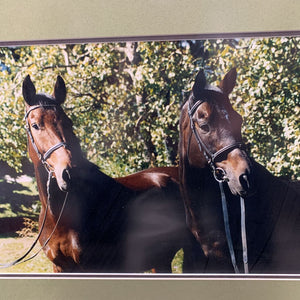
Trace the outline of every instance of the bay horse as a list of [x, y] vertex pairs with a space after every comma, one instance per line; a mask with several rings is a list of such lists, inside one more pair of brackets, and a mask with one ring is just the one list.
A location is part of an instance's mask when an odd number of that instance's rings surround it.
[[176, 252], [182, 247], [187, 254], [194, 239], [185, 224], [185, 215], [178, 184], [178, 169], [174, 167], [149, 169], [124, 177], [114, 179], [101, 172], [98, 167], [86, 159], [82, 152], [79, 140], [73, 132], [71, 119], [66, 115], [62, 107], [66, 97], [66, 87], [63, 78], [58, 75], [52, 96], [42, 93], [37, 93], [29, 75], [23, 80], [23, 93], [26, 109], [25, 117], [28, 139], [28, 151], [34, 167], [41, 205], [39, 221], [40, 233], [39, 241], [47, 257], [52, 261], [54, 272], [142, 272], [155, 268], [155, 272], [171, 272], [171, 262]]
[[202, 248], [205, 258], [198, 272], [218, 273], [247, 272], [254, 273], [300, 273], [300, 182], [292, 182], [274, 176], [247, 154], [243, 142], [241, 132], [242, 118], [232, 107], [228, 97], [235, 85], [237, 73], [235, 67], [224, 76], [218, 87], [207, 83], [204, 71], [200, 71], [197, 75], [189, 97], [182, 107], [180, 119], [179, 164], [179, 173], [180, 187], [185, 207], [188, 226]]

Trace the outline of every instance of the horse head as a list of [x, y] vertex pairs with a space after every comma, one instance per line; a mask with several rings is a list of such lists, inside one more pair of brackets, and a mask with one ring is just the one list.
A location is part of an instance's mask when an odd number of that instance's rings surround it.
[[185, 155], [190, 166], [204, 168], [209, 164], [217, 181], [226, 181], [231, 191], [235, 195], [245, 196], [252, 190], [252, 166], [249, 158], [243, 147], [241, 132], [242, 118], [232, 107], [228, 97], [235, 85], [237, 74], [235, 68], [226, 74], [224, 78], [217, 87], [208, 84], [203, 71], [200, 71], [197, 75], [190, 95], [182, 110], [181, 141], [185, 146]]
[[54, 88], [53, 96], [42, 93], [37, 93], [34, 85], [28, 74], [23, 83], [23, 95], [26, 107], [26, 111], [25, 120], [29, 143], [28, 142], [29, 154], [35, 166], [39, 166], [43, 164], [47, 170], [55, 175], [58, 186], [63, 191], [69, 190], [71, 182], [70, 170], [77, 165], [79, 156], [77, 155], [80, 147], [72, 128], [72, 121], [66, 115], [61, 107], [66, 98], [66, 89], [64, 81], [59, 75]]

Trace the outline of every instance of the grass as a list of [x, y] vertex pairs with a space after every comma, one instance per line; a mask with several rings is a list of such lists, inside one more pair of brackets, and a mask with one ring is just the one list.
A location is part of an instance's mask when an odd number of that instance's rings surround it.
[[[14, 222], [14, 218], [19, 217], [28, 218], [32, 220], [36, 220], [39, 213], [40, 205], [39, 206], [38, 193], [34, 178], [27, 176], [21, 176], [14, 178], [8, 175], [4, 175], [0, 180], [0, 188], [1, 192], [0, 199], [0, 218], [4, 219], [11, 218], [11, 222]], [[0, 263], [5, 264], [13, 261], [24, 255], [31, 246], [35, 239], [36, 235], [30, 232], [30, 234], [24, 237], [19, 237], [16, 232], [3, 232], [0, 236]], [[42, 251], [35, 257], [35, 258], [24, 263], [22, 263], [12, 267], [0, 269], [0, 273], [53, 273], [52, 264]], [[40, 249], [39, 242], [37, 244], [31, 253], [33, 254]]]
[[[1, 255], [0, 264], [11, 262], [25, 254], [25, 253], [30, 247], [34, 241], [36, 237], [22, 237], [24, 238], [16, 237], [0, 237], [0, 251]], [[46, 256], [42, 250], [36, 257], [31, 260], [27, 262], [16, 265], [8, 268], [0, 269], [0, 274], [13, 273], [53, 273], [52, 264]], [[172, 263], [172, 273], [182, 273], [183, 250], [177, 251], [177, 253]], [[40, 249], [39, 242], [33, 250], [32, 253], [33, 254]]]
[[[36, 237], [0, 237], [0, 263], [3, 264], [13, 261], [18, 258], [25, 254], [25, 253], [30, 247], [34, 241]], [[15, 266], [3, 269], [0, 269], [0, 273], [53, 273], [52, 264], [42, 251], [41, 251], [36, 257], [29, 261], [24, 263], [19, 264]], [[39, 242], [31, 253], [35, 253], [40, 249]]]

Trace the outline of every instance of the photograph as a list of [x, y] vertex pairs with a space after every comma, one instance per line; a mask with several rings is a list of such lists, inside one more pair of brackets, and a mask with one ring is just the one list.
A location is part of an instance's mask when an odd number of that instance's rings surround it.
[[243, 276], [275, 276], [279, 278], [298, 278], [300, 271], [300, 86], [300, 36], [296, 33], [288, 35], [245, 36], [220, 34], [201, 39], [186, 35], [179, 38], [120, 38], [116, 40], [68, 41], [52, 43], [24, 42], [1, 44], [0, 57], [0, 274], [76, 275], [126, 276], [130, 278], [192, 278], [221, 275], [229, 278]]

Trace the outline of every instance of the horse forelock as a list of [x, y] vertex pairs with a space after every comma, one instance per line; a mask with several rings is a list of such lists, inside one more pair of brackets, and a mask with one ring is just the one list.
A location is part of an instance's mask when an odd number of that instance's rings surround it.
[[40, 106], [40, 108], [44, 109], [48, 109], [53, 111], [55, 112], [59, 112], [61, 116], [63, 119], [68, 121], [72, 124], [73, 124], [71, 120], [65, 113], [60, 104], [61, 103], [58, 103], [54, 97], [45, 93], [39, 93], [38, 95], [37, 93], [34, 99], [34, 103], [30, 106]]
[[34, 105], [59, 105], [54, 97], [45, 93], [39, 93], [35, 95], [34, 99], [34, 103], [32, 103], [32, 107]]
[[229, 120], [229, 116], [230, 116], [232, 111], [234, 111], [227, 95], [223, 93], [223, 91], [218, 87], [210, 85], [207, 85], [203, 91], [201, 96], [198, 100], [191, 93], [189, 100], [193, 104], [200, 100], [207, 102], [216, 108], [217, 112], [219, 113], [221, 117], [226, 119]]
[[223, 94], [223, 93], [222, 89], [216, 86], [215, 86], [208, 84], [207, 84], [204, 89], [204, 91], [211, 91], [216, 92], [222, 94]]
[[204, 101], [208, 101], [208, 102], [216, 96], [219, 96], [226, 97], [223, 92], [220, 88], [212, 85], [207, 84], [203, 90], [198, 91], [197, 96], [192, 92], [191, 92], [189, 96], [184, 102], [182, 106], [187, 102], [191, 102], [189, 103], [194, 104], [199, 100]]

